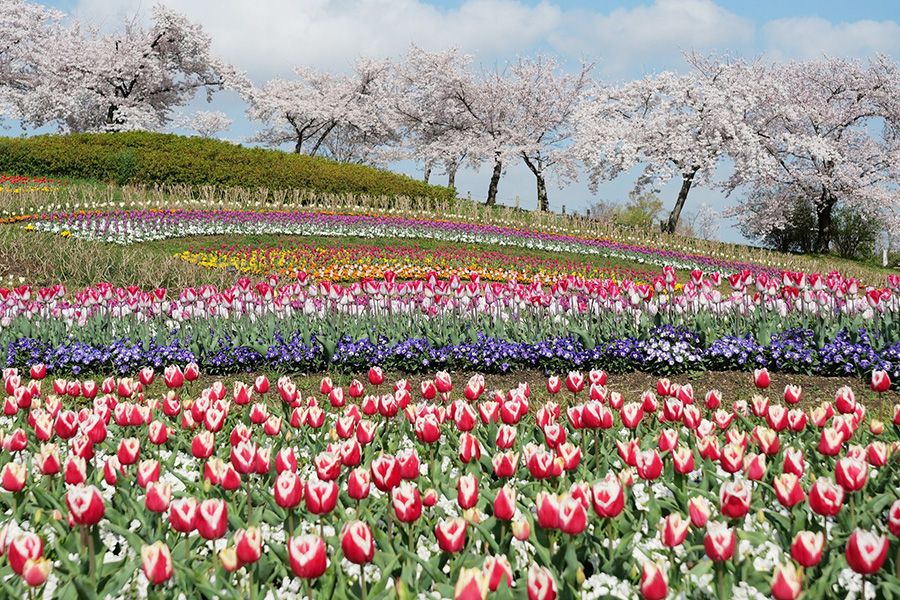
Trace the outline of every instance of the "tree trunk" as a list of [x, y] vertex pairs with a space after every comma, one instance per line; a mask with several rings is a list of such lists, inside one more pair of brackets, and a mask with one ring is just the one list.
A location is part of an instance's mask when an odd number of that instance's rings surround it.
[[694, 168], [689, 172], [683, 174], [683, 182], [675, 206], [672, 211], [667, 222], [663, 224], [662, 231], [669, 234], [674, 234], [676, 230], [678, 221], [692, 184], [693, 179], [698, 169]]
[[549, 212], [549, 200], [547, 192], [545, 176], [543, 175], [542, 162], [540, 155], [533, 161], [523, 151], [522, 155], [525, 163], [536, 177], [537, 193], [537, 200], [538, 210], [544, 212]]
[[499, 181], [502, 173], [502, 162], [498, 153], [494, 158], [494, 165], [489, 187], [488, 195], [486, 201], [486, 205], [492, 206], [496, 204]]
[[823, 190], [821, 203], [817, 207], [816, 211], [817, 213], [818, 229], [815, 246], [815, 253], [824, 254], [828, 252], [831, 244], [833, 233], [833, 209], [837, 199], [827, 191]]
[[455, 189], [455, 178], [457, 170], [457, 166], [454, 164], [452, 167], [448, 168], [448, 188]]
[[424, 172], [424, 176], [423, 180], [425, 184], [428, 184], [432, 169], [430, 165], [425, 168]]

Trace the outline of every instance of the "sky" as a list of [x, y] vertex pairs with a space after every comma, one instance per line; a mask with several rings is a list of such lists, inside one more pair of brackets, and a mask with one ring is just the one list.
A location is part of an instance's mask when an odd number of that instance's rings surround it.
[[[258, 85], [275, 76], [290, 76], [292, 65], [305, 65], [324, 70], [346, 71], [358, 56], [399, 58], [413, 42], [433, 52], [455, 45], [475, 57], [475, 64], [489, 69], [518, 57], [542, 53], [556, 55], [575, 70], [582, 58], [598, 63], [593, 75], [606, 81], [622, 81], [665, 70], [687, 71], [681, 52], [727, 53], [773, 61], [812, 59], [825, 55], [865, 58], [879, 52], [900, 57], [900, 7], [895, 0], [864, 1], [830, 0], [645, 0], [641, 1], [533, 0], [171, 0], [164, 4], [201, 23], [212, 39], [214, 53], [242, 69]], [[56, 0], [44, 4], [115, 30], [125, 17], [148, 18], [152, 0]], [[562, 190], [549, 186], [551, 210], [581, 211], [600, 199], [624, 203], [637, 175], [633, 171], [601, 186], [595, 196], [588, 188], [585, 176]], [[235, 92], [216, 93], [211, 104], [199, 99], [183, 110], [221, 110], [236, 122], [222, 137], [239, 139], [251, 136], [257, 125], [242, 117], [245, 107]], [[535, 179], [523, 165], [510, 167], [499, 184], [499, 202], [531, 208], [536, 206]], [[485, 198], [491, 171], [488, 164], [477, 171], [457, 174], [457, 193], [477, 199]], [[737, 204], [739, 197], [726, 197], [717, 190], [694, 189], [684, 210], [690, 211], [704, 203], [718, 210]], [[744, 241], [730, 220], [722, 220], [719, 238], [725, 241]], [[679, 181], [660, 189], [660, 198], [670, 210], [678, 193]], [[398, 163], [390, 168], [419, 178], [422, 172], [412, 163]], [[433, 176], [432, 183], [442, 183], [441, 176]]]

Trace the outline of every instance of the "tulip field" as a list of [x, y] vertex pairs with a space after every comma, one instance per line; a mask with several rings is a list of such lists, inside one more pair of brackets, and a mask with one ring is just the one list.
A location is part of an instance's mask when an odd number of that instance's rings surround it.
[[[3, 224], [66, 243], [90, 240], [125, 246], [174, 242], [185, 236], [231, 236], [241, 242], [185, 247], [174, 255], [183, 262], [233, 275], [233, 285], [168, 289], [105, 283], [72, 290], [62, 283], [0, 287], [0, 336], [4, 390], [0, 434], [0, 598], [312, 598], [527, 598], [662, 598], [900, 598], [900, 275], [861, 281], [834, 272], [810, 273], [547, 231], [368, 213], [194, 209], [32, 211]], [[741, 398], [692, 383], [691, 373], [726, 370], [754, 391]], [[796, 383], [808, 375], [842, 378], [828, 398]], [[613, 385], [612, 374], [653, 373], [653, 385], [640, 390]], [[283, 236], [285, 243], [248, 244], [247, 236]], [[798, 379], [782, 388], [771, 384], [774, 374]], [[494, 389], [485, 380], [498, 375], [514, 383]]]

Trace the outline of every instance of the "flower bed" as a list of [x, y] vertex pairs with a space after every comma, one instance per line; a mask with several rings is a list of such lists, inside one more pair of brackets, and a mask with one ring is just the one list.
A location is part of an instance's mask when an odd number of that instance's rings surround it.
[[531, 282], [537, 280], [550, 282], [576, 275], [586, 279], [609, 279], [647, 282], [661, 273], [608, 266], [599, 266], [587, 261], [549, 259], [451, 246], [434, 249], [423, 249], [417, 246], [392, 245], [384, 247], [365, 245], [314, 245], [289, 242], [287, 247], [237, 246], [188, 250], [176, 256], [183, 260], [209, 268], [230, 269], [242, 274], [289, 276], [303, 271], [314, 281], [324, 279], [334, 283], [358, 282], [363, 279], [382, 279], [389, 271], [401, 280], [417, 280], [432, 276], [442, 280], [467, 279], [474, 274], [487, 281], [508, 281]]
[[[7, 510], [0, 531], [0, 587], [6, 597], [70, 598], [80, 594], [140, 598], [198, 597], [357, 598], [409, 593], [432, 598], [695, 598], [844, 598], [866, 592], [898, 594], [900, 503], [894, 496], [898, 474], [898, 429], [869, 416], [849, 387], [807, 413], [794, 407], [802, 392], [794, 386], [770, 394], [766, 371], [753, 374], [760, 394], [740, 403], [663, 379], [636, 400], [608, 388], [602, 370], [548, 378], [545, 389], [485, 390], [483, 377], [475, 375], [464, 385], [443, 371], [413, 388], [405, 379], [388, 385], [377, 367], [345, 389], [324, 378], [317, 396], [301, 396], [288, 377], [271, 386], [266, 378], [196, 389], [197, 366], [142, 369], [136, 378], [74, 381], [47, 379], [43, 364], [24, 372], [5, 370], [0, 504]], [[870, 380], [876, 392], [890, 382], [883, 372]]]
[[53, 192], [59, 190], [59, 188], [67, 185], [67, 181], [59, 181], [42, 177], [36, 178], [24, 176], [16, 176], [0, 174], [0, 194], [13, 194], [37, 192]]
[[148, 210], [138, 211], [55, 213], [34, 216], [32, 224], [35, 230], [55, 233], [70, 232], [72, 236], [122, 244], [198, 235], [257, 235], [261, 234], [377, 237], [391, 239], [420, 238], [462, 243], [494, 244], [624, 259], [683, 268], [698, 268], [729, 273], [744, 270], [780, 277], [779, 269], [725, 261], [709, 257], [632, 245], [603, 239], [595, 239], [506, 227], [447, 221], [361, 214], [342, 214], [313, 212], [202, 210]]

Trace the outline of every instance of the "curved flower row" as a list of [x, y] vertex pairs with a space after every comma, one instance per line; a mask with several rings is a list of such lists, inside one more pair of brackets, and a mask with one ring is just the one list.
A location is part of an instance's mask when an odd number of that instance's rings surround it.
[[198, 235], [257, 235], [261, 234], [376, 237], [392, 239], [413, 238], [433, 239], [450, 242], [504, 245], [561, 252], [587, 254], [689, 268], [713, 269], [729, 273], [747, 269], [754, 273], [781, 276], [777, 269], [720, 260], [715, 258], [631, 245], [610, 240], [588, 238], [490, 225], [390, 216], [311, 212], [202, 210], [134, 211], [56, 213], [36, 215], [30, 226], [33, 230], [57, 233], [69, 232], [72, 236], [121, 244]]
[[[0, 587], [8, 597], [26, 597], [29, 587], [45, 598], [69, 598], [86, 589], [113, 594], [136, 588], [171, 599], [188, 592], [234, 597], [343, 598], [418, 593], [434, 598], [500, 598], [512, 586], [531, 599], [709, 597], [842, 598], [897, 586], [900, 501], [894, 498], [900, 454], [900, 404], [894, 405], [891, 425], [871, 417], [850, 386], [838, 389], [833, 399], [805, 411], [797, 408], [804, 390], [794, 385], [772, 391], [765, 369], [753, 374], [759, 392], [749, 401], [727, 401], [716, 389], [701, 392], [665, 379], [633, 400], [609, 388], [603, 370], [549, 377], [545, 389], [486, 390], [483, 376], [473, 375], [463, 386], [444, 371], [413, 385], [405, 379], [388, 385], [377, 367], [345, 389], [324, 377], [317, 396], [303, 396], [287, 376], [272, 386], [265, 376], [227, 388], [220, 380], [193, 394], [199, 368], [142, 369], [136, 378], [89, 381], [47, 380], [44, 365], [33, 364], [27, 373], [6, 369], [0, 499], [11, 515], [0, 529], [0, 559], [9, 565]], [[874, 373], [870, 388], [881, 394], [891, 382], [885, 373]], [[76, 413], [78, 397], [89, 403]]]
[[208, 268], [234, 270], [242, 274], [288, 276], [303, 272], [314, 280], [324, 279], [334, 283], [357, 282], [364, 279], [381, 279], [390, 271], [400, 280], [423, 279], [433, 274], [440, 279], [465, 279], [474, 273], [488, 281], [554, 282], [575, 275], [588, 279], [647, 281], [661, 274], [613, 266], [599, 266], [591, 262], [550, 259], [449, 246], [436, 249], [422, 249], [417, 246], [324, 245], [298, 244], [291, 243], [286, 247], [271, 247], [237, 246], [191, 250], [175, 255], [180, 259]]
[[23, 176], [16, 176], [0, 174], [0, 194], [5, 193], [12, 193], [14, 194], [32, 192], [50, 192], [58, 190], [62, 186], [68, 185], [66, 181], [61, 181], [45, 178], [35, 178]]

